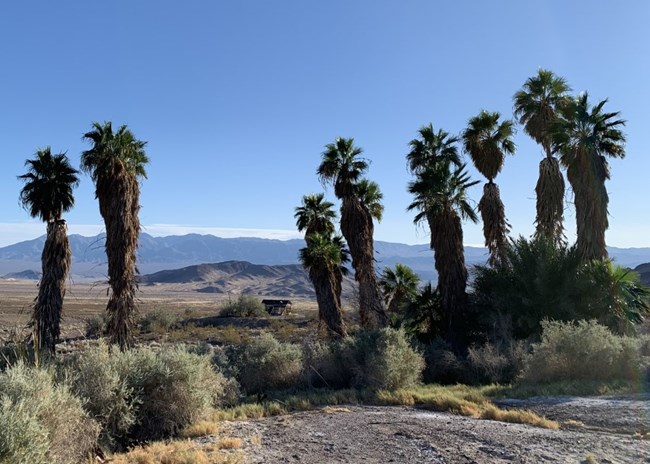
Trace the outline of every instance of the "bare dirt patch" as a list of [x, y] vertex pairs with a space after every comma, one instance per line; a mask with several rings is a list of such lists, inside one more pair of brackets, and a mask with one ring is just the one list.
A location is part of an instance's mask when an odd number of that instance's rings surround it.
[[[574, 425], [556, 431], [524, 425], [482, 420], [407, 407], [350, 406], [343, 408], [297, 413], [292, 415], [254, 420], [223, 423], [222, 432], [230, 436], [241, 438], [248, 463], [322, 462], [326, 463], [534, 463], [547, 462], [570, 463], [596, 462], [601, 463], [629, 463], [650, 462], [650, 442], [641, 436], [629, 433], [630, 429], [578, 427]], [[566, 401], [556, 418], [580, 416], [586, 425], [604, 420], [600, 415], [614, 412], [605, 403], [612, 401], [617, 414], [625, 417], [624, 422], [647, 421], [647, 403], [640, 410], [634, 400], [601, 398]], [[555, 411], [552, 398], [545, 404], [539, 399], [529, 402], [517, 402], [517, 407], [528, 407], [539, 413]]]

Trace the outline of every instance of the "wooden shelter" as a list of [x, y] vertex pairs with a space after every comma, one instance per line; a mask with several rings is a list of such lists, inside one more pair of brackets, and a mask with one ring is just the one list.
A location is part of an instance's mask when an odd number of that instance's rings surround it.
[[272, 315], [282, 315], [290, 312], [292, 304], [290, 300], [281, 300], [265, 299], [261, 301], [264, 306], [267, 312]]

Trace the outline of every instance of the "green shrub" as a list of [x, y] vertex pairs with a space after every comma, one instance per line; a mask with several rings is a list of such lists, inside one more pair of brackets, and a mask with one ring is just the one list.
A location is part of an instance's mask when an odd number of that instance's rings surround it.
[[331, 341], [329, 342], [312, 342], [303, 344], [304, 374], [305, 383], [310, 387], [314, 387], [318, 388], [322, 387], [333, 388], [349, 388], [354, 376], [352, 358], [349, 351], [354, 349], [354, 344], [349, 341]]
[[55, 382], [52, 371], [41, 368], [30, 368], [20, 362], [0, 375], [0, 462], [9, 464], [72, 463], [79, 462], [88, 457], [95, 447], [99, 431], [99, 425], [91, 419], [83, 408], [82, 401], [71, 393], [67, 386]]
[[467, 366], [464, 359], [457, 356], [451, 348], [449, 344], [439, 338], [433, 341], [425, 347], [424, 352], [425, 368], [423, 374], [423, 379], [425, 383], [437, 383], [446, 385], [450, 384], [465, 383], [469, 382]]
[[384, 389], [391, 390], [410, 387], [420, 382], [424, 365], [423, 356], [411, 347], [403, 331], [389, 328], [385, 328], [380, 330], [359, 332], [352, 340], [342, 342], [350, 344], [347, 350], [344, 346], [343, 355], [348, 358], [346, 362], [351, 363], [351, 371], [354, 372], [353, 386], [377, 390]]
[[[229, 346], [225, 352], [230, 366], [226, 371], [238, 380], [243, 390], [247, 393], [258, 393], [269, 390], [288, 388], [299, 383], [302, 370], [302, 353], [299, 346], [288, 343], [281, 343], [268, 332], [254, 338], [247, 344]], [[222, 370], [224, 362], [220, 361], [221, 366]]]
[[169, 310], [158, 308], [147, 314], [139, 320], [140, 330], [145, 333], [154, 332], [166, 332], [176, 327], [180, 320], [180, 317]]
[[102, 443], [109, 448], [123, 446], [134, 440], [142, 441], [174, 436], [183, 428], [207, 415], [211, 407], [220, 403], [223, 397], [226, 381], [222, 375], [214, 371], [209, 357], [191, 353], [184, 347], [164, 347], [158, 351], [148, 348], [139, 348], [122, 353], [115, 351], [110, 353], [104, 344], [78, 355], [66, 364], [64, 371], [76, 393], [87, 401], [87, 408], [103, 427]]
[[268, 315], [263, 304], [257, 299], [250, 296], [240, 295], [236, 300], [225, 303], [220, 312], [219, 315], [223, 317], [264, 317]]
[[103, 336], [106, 332], [108, 315], [105, 312], [99, 315], [95, 315], [90, 317], [85, 320], [85, 336], [89, 338], [97, 338]]
[[513, 342], [497, 344], [486, 343], [481, 346], [476, 346], [468, 348], [467, 363], [473, 375], [473, 381], [479, 383], [509, 383], [513, 381], [517, 375], [521, 372], [526, 354], [525, 344], [520, 341], [511, 341]]
[[565, 381], [608, 381], [620, 379], [635, 379], [641, 374], [644, 362], [640, 349], [647, 344], [641, 339], [615, 335], [607, 328], [593, 321], [580, 321], [576, 323], [550, 322], [542, 323], [543, 329], [541, 342], [533, 345], [531, 355], [526, 358], [525, 367], [520, 380], [524, 384], [547, 383]]

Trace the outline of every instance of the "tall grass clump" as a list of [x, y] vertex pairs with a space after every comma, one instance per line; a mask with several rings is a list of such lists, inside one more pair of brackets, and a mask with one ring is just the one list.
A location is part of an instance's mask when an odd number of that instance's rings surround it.
[[519, 381], [524, 384], [533, 384], [569, 381], [582, 381], [603, 382], [615, 380], [637, 380], [646, 363], [641, 348], [647, 344], [641, 339], [615, 335], [607, 328], [594, 321], [580, 321], [573, 323], [547, 321], [542, 323], [543, 329], [541, 342], [532, 346], [532, 354], [527, 357], [524, 370]]
[[7, 464], [63, 464], [76, 463], [88, 458], [96, 446], [100, 427], [84, 410], [82, 400], [73, 395], [67, 386], [61, 383], [57, 383], [51, 370], [42, 368], [27, 367], [24, 363], [19, 362], [0, 375], [0, 462]]
[[166, 332], [175, 327], [179, 323], [180, 319], [178, 315], [167, 309], [157, 308], [144, 316], [139, 320], [140, 330], [145, 333], [156, 332]]
[[[271, 333], [264, 333], [245, 344], [229, 346], [225, 351], [226, 357], [213, 358], [217, 363], [217, 369], [221, 369], [236, 378], [245, 392], [250, 394], [293, 387], [299, 383], [303, 364], [303, 356], [300, 347], [294, 344], [280, 342]], [[227, 359], [228, 366], [224, 365]]]
[[220, 404], [226, 382], [223, 376], [213, 370], [210, 358], [189, 352], [184, 346], [164, 347], [158, 351], [148, 348], [139, 348], [124, 352], [109, 352], [107, 346], [101, 345], [78, 355], [65, 366], [64, 372], [76, 393], [87, 401], [89, 411], [102, 425], [102, 444], [111, 449], [122, 447], [134, 441], [145, 441], [174, 436], [190, 424], [207, 417], [212, 407]]
[[264, 306], [259, 300], [253, 297], [245, 295], [241, 295], [235, 300], [226, 302], [221, 309], [219, 313], [220, 317], [264, 317], [268, 315]]

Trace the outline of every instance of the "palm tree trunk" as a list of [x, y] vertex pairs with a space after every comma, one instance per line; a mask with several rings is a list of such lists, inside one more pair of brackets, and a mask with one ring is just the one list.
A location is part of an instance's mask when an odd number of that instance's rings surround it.
[[352, 258], [352, 264], [355, 271], [355, 279], [359, 284], [359, 309], [361, 324], [364, 328], [371, 328], [384, 327], [388, 325], [388, 319], [377, 280], [374, 263], [374, 245], [373, 238], [374, 228], [370, 212], [360, 204], [357, 198], [348, 196], [343, 198], [341, 213], [341, 230], [348, 244]]
[[136, 276], [136, 254], [140, 225], [138, 214], [139, 210], [139, 187], [136, 177], [125, 170], [118, 162], [115, 168], [115, 173], [110, 182], [98, 182], [97, 188], [101, 214], [104, 218], [106, 229], [106, 252], [108, 259], [108, 268], [109, 284], [112, 290], [107, 306], [108, 319], [107, 330], [110, 342], [118, 345], [122, 351], [131, 346], [135, 323], [136, 304], [135, 295], [137, 289]]
[[604, 183], [607, 178], [607, 171], [604, 159], [600, 156], [593, 158], [589, 156], [576, 156], [576, 162], [567, 169], [567, 176], [573, 188], [575, 199], [577, 234], [577, 251], [580, 258], [583, 262], [606, 259], [608, 256], [605, 239], [605, 233], [608, 227], [608, 194]]
[[314, 285], [319, 311], [319, 319], [324, 321], [327, 327], [330, 337], [335, 338], [348, 336], [343, 320], [341, 306], [336, 294], [336, 276], [325, 269], [321, 270], [316, 270], [312, 268], [310, 272], [310, 279]]
[[564, 242], [563, 214], [565, 185], [563, 176], [557, 159], [551, 155], [549, 150], [546, 157], [539, 163], [539, 178], [535, 189], [536, 193], [536, 235], [543, 236], [557, 244]]
[[440, 294], [442, 311], [445, 318], [448, 331], [447, 339], [455, 351], [459, 349], [461, 344], [460, 335], [460, 323], [466, 310], [467, 302], [466, 288], [468, 273], [465, 264], [463, 242], [463, 232], [460, 218], [453, 210], [449, 209], [442, 214], [435, 216], [431, 215], [427, 218], [430, 226], [431, 238], [431, 247], [434, 251], [435, 268], [438, 274], [438, 290]]
[[39, 353], [45, 353], [55, 356], [55, 344], [60, 335], [60, 324], [66, 287], [66, 280], [69, 272], [71, 260], [71, 252], [67, 235], [67, 227], [64, 220], [56, 220], [48, 223], [47, 228], [47, 235], [42, 255], [42, 275], [39, 287], [39, 293], [35, 303], [32, 318], [32, 324], [34, 332], [35, 344]]
[[490, 254], [488, 262], [491, 266], [498, 266], [505, 265], [507, 260], [506, 256], [507, 236], [509, 229], [505, 214], [505, 209], [500, 197], [499, 187], [491, 180], [484, 185], [483, 194], [478, 206], [483, 222], [483, 228], [486, 245]]

